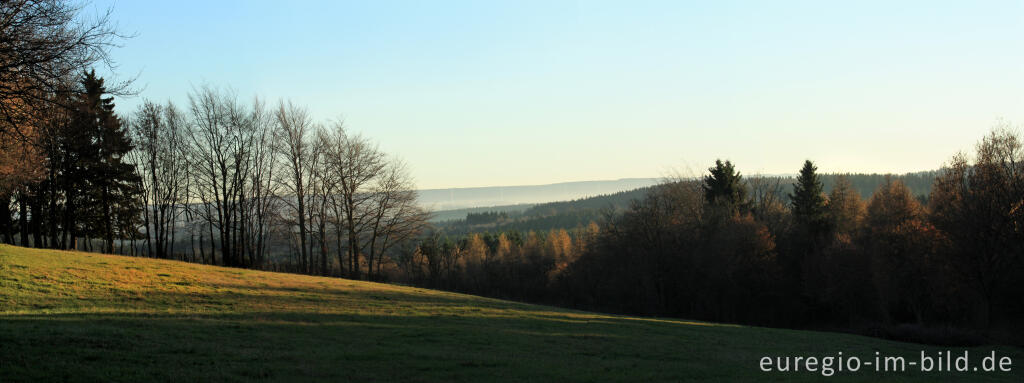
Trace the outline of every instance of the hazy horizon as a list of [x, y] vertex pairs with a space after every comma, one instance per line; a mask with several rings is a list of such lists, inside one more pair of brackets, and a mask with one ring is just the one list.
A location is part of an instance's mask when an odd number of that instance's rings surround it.
[[119, 113], [131, 113], [143, 98], [185, 104], [191, 87], [207, 84], [235, 89], [242, 101], [258, 96], [273, 104], [284, 98], [306, 106], [320, 122], [343, 118], [351, 130], [364, 134], [408, 162], [419, 189], [519, 185], [700, 173], [719, 158], [732, 160], [743, 174], [794, 174], [805, 159], [815, 160], [821, 172], [901, 173], [937, 169], [955, 153], [967, 150], [1000, 119], [1024, 123], [1024, 53], [1011, 49], [1024, 31], [1024, 6], [1017, 2], [955, 3], [930, 2], [830, 4], [794, 2], [764, 4], [647, 2], [614, 4], [591, 2], [302, 2], [284, 7], [275, 2], [221, 2], [201, 4], [98, 1], [97, 12], [114, 3], [112, 18], [124, 32], [137, 35], [112, 51], [120, 79], [137, 75], [142, 97], [117, 100]]

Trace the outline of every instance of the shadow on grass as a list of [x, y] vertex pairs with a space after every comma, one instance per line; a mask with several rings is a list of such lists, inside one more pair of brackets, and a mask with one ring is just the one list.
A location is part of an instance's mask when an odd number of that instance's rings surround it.
[[495, 318], [253, 312], [230, 314], [147, 314], [125, 315], [89, 314], [28, 315], [0, 315], [0, 381], [205, 381], [321, 379], [336, 381], [518, 381], [529, 379], [549, 381], [631, 380], [638, 375], [672, 380], [683, 377], [685, 337], [654, 339], [650, 330], [604, 321], [583, 325], [530, 317], [518, 318]]
[[[912, 357], [921, 347], [839, 334], [790, 332], [768, 329], [700, 326], [610, 318], [589, 322], [564, 322], [545, 316], [498, 317], [300, 313], [271, 311], [234, 313], [0, 315], [0, 381], [373, 381], [556, 381], [560, 382], [589, 381], [819, 380], [824, 377], [815, 373], [766, 374], [758, 370], [758, 360], [765, 355], [825, 354], [872, 355], [875, 350]], [[925, 381], [943, 379], [1020, 381], [1020, 373], [977, 375], [897, 375], [901, 378]], [[834, 376], [830, 380], [860, 380], [877, 378], [870, 372]], [[1015, 361], [1024, 357], [1020, 350], [1010, 349]]]

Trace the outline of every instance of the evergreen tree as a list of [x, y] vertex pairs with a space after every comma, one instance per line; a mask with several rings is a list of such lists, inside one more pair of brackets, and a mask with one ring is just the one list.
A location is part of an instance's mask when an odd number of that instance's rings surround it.
[[810, 160], [806, 160], [796, 181], [793, 186], [795, 190], [789, 196], [791, 200], [792, 211], [796, 222], [816, 231], [822, 229], [827, 223], [827, 210], [822, 183], [816, 172], [817, 168]]
[[788, 195], [795, 226], [789, 239], [790, 248], [782, 260], [782, 265], [789, 281], [794, 284], [787, 287], [795, 290], [809, 307], [821, 307], [826, 303], [820, 291], [828, 262], [826, 254], [829, 230], [827, 206], [822, 181], [816, 173], [817, 167], [808, 159], [804, 164], [793, 186], [793, 192]]
[[79, 214], [87, 217], [86, 233], [101, 237], [105, 242], [104, 252], [112, 253], [117, 223], [131, 219], [120, 215], [137, 215], [140, 207], [138, 201], [138, 176], [134, 165], [124, 162], [124, 157], [134, 148], [119, 118], [115, 115], [113, 97], [104, 97], [107, 93], [103, 79], [96, 77], [94, 70], [84, 74], [80, 81], [81, 90], [75, 101], [75, 112], [71, 126], [79, 142], [72, 143], [78, 166], [69, 170], [77, 177], [69, 181], [79, 202], [75, 205], [81, 207]]
[[88, 127], [93, 123], [89, 120], [95, 117], [88, 114], [85, 107], [87, 96], [83, 95], [84, 89], [67, 89], [68, 118], [57, 119], [53, 122], [50, 152], [50, 163], [54, 168], [52, 178], [53, 187], [56, 191], [56, 197], [63, 195], [63, 208], [59, 217], [61, 230], [60, 248], [75, 250], [79, 249], [78, 240], [86, 230], [81, 224], [95, 221], [90, 219], [83, 219], [89, 214], [85, 212], [90, 206], [87, 193], [93, 180], [87, 170], [91, 168], [91, 163], [95, 161], [94, 151], [91, 134], [93, 130]]
[[715, 206], [722, 206], [734, 212], [743, 211], [747, 209], [747, 192], [740, 173], [736, 171], [733, 164], [729, 161], [722, 162], [719, 158], [714, 167], [709, 168], [710, 175], [704, 176], [702, 188], [703, 188], [705, 201], [710, 205]]

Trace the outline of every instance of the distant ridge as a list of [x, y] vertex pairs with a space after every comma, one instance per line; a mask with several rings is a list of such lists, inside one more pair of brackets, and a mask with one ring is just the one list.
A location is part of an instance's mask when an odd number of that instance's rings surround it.
[[422, 206], [435, 210], [447, 210], [494, 206], [543, 203], [547, 202], [572, 200], [636, 189], [661, 183], [662, 178], [624, 178], [615, 180], [582, 181], [537, 185], [505, 186], [461, 188], [431, 189], [419, 190], [419, 202]]
[[[664, 178], [626, 178], [615, 180], [570, 182], [542, 185], [506, 186], [466, 188], [432, 189], [420, 190], [419, 204], [435, 212], [432, 221], [438, 222], [465, 218], [467, 213], [479, 213], [491, 211], [523, 212], [537, 205], [555, 202], [564, 202], [570, 205], [581, 205], [583, 199], [614, 194], [644, 188], [662, 183]], [[845, 176], [850, 180], [854, 189], [865, 199], [870, 198], [874, 191], [889, 177], [900, 180], [906, 184], [914, 195], [924, 199], [929, 194], [933, 180], [939, 175], [940, 170], [932, 170], [900, 174], [830, 173], [820, 174], [825, 191], [829, 192], [840, 175]], [[794, 176], [787, 174], [763, 175], [757, 174], [743, 177], [747, 179], [765, 178], [778, 181], [783, 197], [790, 193]], [[688, 179], [699, 180], [696, 176]]]

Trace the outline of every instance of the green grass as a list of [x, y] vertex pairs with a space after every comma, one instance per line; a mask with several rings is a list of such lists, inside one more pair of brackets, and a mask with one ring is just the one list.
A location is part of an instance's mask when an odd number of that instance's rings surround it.
[[[84, 253], [28, 249], [0, 245], [0, 381], [286, 381], [533, 382], [763, 380], [823, 380], [819, 373], [764, 373], [757, 368], [761, 356], [802, 355], [835, 356], [838, 351], [868, 359], [877, 351], [917, 361], [921, 349], [932, 353], [941, 349], [844, 334], [762, 328], [596, 314], [402, 286], [197, 265], [187, 263]], [[931, 381], [938, 379], [1020, 381], [1024, 352], [1011, 347], [982, 347], [969, 349], [977, 360], [992, 350], [1014, 358], [1013, 373], [839, 373], [827, 380], [856, 381], [884, 379]]]

